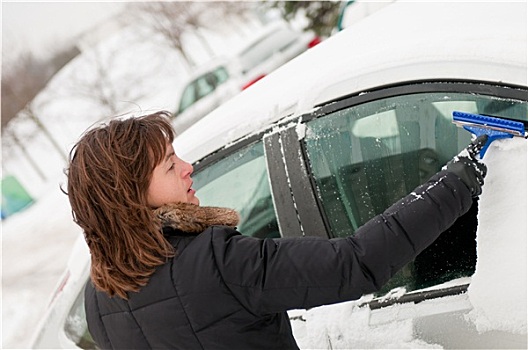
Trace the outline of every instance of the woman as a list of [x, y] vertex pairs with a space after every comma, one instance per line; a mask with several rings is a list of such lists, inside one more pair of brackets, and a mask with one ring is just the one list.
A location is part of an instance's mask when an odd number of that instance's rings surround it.
[[[71, 152], [68, 174], [68, 194], [76, 223], [83, 229], [91, 254], [91, 281], [86, 285], [85, 304], [89, 331], [100, 348], [235, 349], [297, 349], [286, 311], [357, 299], [362, 295], [379, 290], [389, 278], [421, 252], [471, 206], [473, 197], [480, 195], [486, 168], [472, 157], [458, 157], [422, 186], [359, 229], [353, 237], [334, 239], [309, 238], [258, 239], [240, 235], [235, 228], [238, 219], [237, 212], [223, 208], [201, 207], [192, 187], [192, 166], [177, 157], [172, 146], [174, 134], [165, 111], [136, 118], [115, 119], [84, 134]], [[487, 140], [478, 138], [470, 147], [474, 155]]]

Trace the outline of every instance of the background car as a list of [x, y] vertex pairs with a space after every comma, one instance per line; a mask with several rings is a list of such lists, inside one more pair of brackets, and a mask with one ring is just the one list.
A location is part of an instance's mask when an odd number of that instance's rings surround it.
[[[175, 140], [174, 147], [179, 156], [194, 164], [194, 185], [202, 205], [226, 206], [239, 210], [241, 219], [238, 229], [244, 234], [260, 238], [317, 236], [327, 238], [352, 236], [357, 228], [425, 181], [470, 142], [471, 135], [451, 122], [453, 110], [500, 116], [528, 124], [528, 109], [526, 3], [417, 3], [397, 2], [366, 18], [349, 30], [345, 30], [280, 68], [250, 89], [227, 102], [199, 121]], [[482, 198], [434, 243], [399, 273], [377, 294], [364, 296], [359, 301], [290, 312], [294, 334], [301, 348], [526, 348], [526, 201], [527, 173], [526, 138], [516, 138], [495, 146], [485, 155], [491, 163]], [[93, 347], [84, 320], [82, 283], [66, 283], [52, 305], [34, 344], [38, 347]], [[385, 25], [396, 19], [398, 24], [387, 31]], [[76, 258], [89, 264], [86, 253]], [[87, 273], [75, 280], [87, 281]], [[489, 275], [499, 275], [495, 283]]]
[[320, 38], [310, 32], [301, 32], [293, 28], [283, 21], [277, 21], [269, 24], [257, 33], [240, 49], [230, 56], [215, 58], [201, 66], [194, 72], [182, 90], [178, 109], [174, 116], [173, 126], [180, 132], [191, 126], [195, 122], [241, 91], [247, 88], [277, 68], [320, 42]]
[[182, 91], [177, 112], [173, 114], [174, 116], [173, 125], [179, 133], [189, 127], [198, 120], [238, 93], [240, 89], [236, 73], [228, 69], [229, 59], [218, 57], [197, 69], [189, 79]]

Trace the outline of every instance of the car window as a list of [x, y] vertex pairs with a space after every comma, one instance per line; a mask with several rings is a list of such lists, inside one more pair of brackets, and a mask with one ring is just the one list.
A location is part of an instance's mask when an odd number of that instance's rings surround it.
[[209, 72], [188, 84], [184, 89], [180, 99], [179, 114], [188, 108], [198, 100], [206, 96], [215, 90], [217, 86], [227, 81], [229, 77], [227, 70], [221, 66], [210, 72]]
[[197, 98], [196, 91], [196, 86], [194, 81], [187, 86], [186, 87], [183, 92], [180, 100], [179, 113], [183, 112], [185, 110], [189, 107], [195, 102]]
[[295, 41], [298, 35], [294, 31], [287, 28], [279, 28], [263, 38], [259, 41], [256, 42], [245, 50], [239, 55], [243, 73], [245, 73], [261, 63], [267, 60], [277, 52], [281, 51]]
[[201, 77], [196, 80], [197, 97], [197, 101], [198, 100], [206, 96], [215, 90], [217, 84], [216, 81], [216, 77], [213, 73], [209, 73]]
[[227, 71], [224, 67], [218, 67], [213, 73], [216, 79], [217, 83], [217, 85], [219, 85], [227, 81], [229, 77], [229, 75]]
[[280, 236], [271, 193], [264, 150], [262, 142], [258, 142], [234, 153], [216, 162], [201, 169], [193, 174], [194, 186], [201, 205], [227, 207], [237, 210], [241, 219], [237, 229], [245, 235], [263, 238]]
[[[452, 124], [452, 111], [456, 110], [471, 113], [489, 114], [513, 118], [526, 118], [527, 108], [526, 102], [462, 93], [424, 93], [386, 98], [343, 109], [307, 123], [305, 146], [322, 207], [332, 234], [337, 237], [351, 235], [372, 217], [381, 213], [393, 203], [409, 193], [417, 186], [423, 183], [470, 142], [472, 134]], [[475, 261], [476, 206], [451, 229], [462, 231], [452, 235], [443, 247], [437, 242], [417, 260], [407, 266], [388, 286], [405, 285], [411, 289], [431, 285], [457, 276], [473, 274]], [[447, 254], [453, 258], [449, 265], [434, 270], [434, 255]], [[456, 238], [465, 240], [457, 243]]]

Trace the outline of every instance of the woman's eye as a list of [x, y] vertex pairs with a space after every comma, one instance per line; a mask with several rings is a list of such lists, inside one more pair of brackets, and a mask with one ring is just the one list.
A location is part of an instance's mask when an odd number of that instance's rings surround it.
[[169, 170], [173, 170], [175, 165], [176, 164], [172, 163], [169, 169]]

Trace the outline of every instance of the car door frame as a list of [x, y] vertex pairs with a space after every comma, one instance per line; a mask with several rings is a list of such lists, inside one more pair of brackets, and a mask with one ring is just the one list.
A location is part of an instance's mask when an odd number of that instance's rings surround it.
[[[399, 84], [383, 86], [370, 91], [352, 94], [324, 102], [315, 107], [314, 110], [299, 117], [299, 123], [303, 125], [310, 121], [341, 110], [377, 100], [399, 96], [423, 93], [465, 93], [504, 97], [528, 102], [528, 87], [491, 82], [460, 80], [427, 80], [425, 81], [413, 81], [403, 82]], [[428, 299], [461, 294], [466, 292], [470, 284], [462, 284], [436, 290], [412, 291], [406, 293], [400, 298], [374, 298], [359, 306], [367, 305], [373, 310], [399, 303], [407, 302], [418, 303]], [[300, 136], [298, 143], [303, 159], [299, 164], [303, 167], [302, 171], [307, 173], [312, 187], [311, 193], [317, 193], [317, 186], [310, 168], [309, 161], [305, 144]], [[333, 237], [329, 228], [328, 221], [322, 209], [322, 204], [318, 196], [314, 196], [321, 218], [325, 225], [328, 237]], [[300, 213], [304, 210], [302, 201], [298, 208]], [[522, 122], [528, 127], [528, 121]]]

